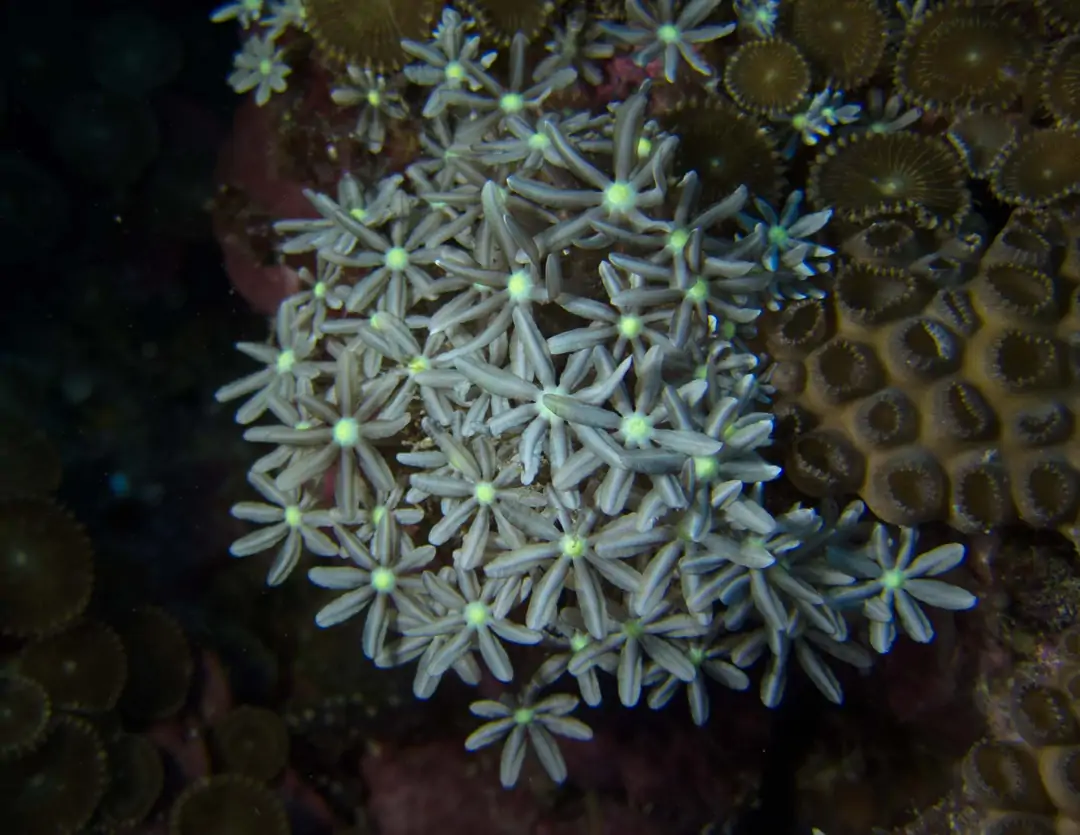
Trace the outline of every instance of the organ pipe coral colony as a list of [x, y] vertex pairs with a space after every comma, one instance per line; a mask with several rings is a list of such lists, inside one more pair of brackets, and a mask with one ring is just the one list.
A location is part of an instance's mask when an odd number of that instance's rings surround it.
[[807, 676], [829, 701], [843, 700], [835, 664], [865, 669], [899, 639], [933, 640], [927, 609], [968, 610], [977, 600], [950, 575], [964, 560], [963, 540], [921, 550], [916, 526], [942, 520], [964, 533], [1015, 522], [1073, 533], [1080, 501], [1080, 456], [1074, 434], [1078, 340], [1076, 194], [1080, 189], [1080, 22], [1071, 3], [716, 0], [597, 2], [238, 0], [213, 15], [240, 24], [245, 41], [229, 83], [264, 104], [290, 84], [311, 55], [332, 78], [330, 98], [355, 120], [353, 138], [376, 178], [344, 171], [334, 189], [305, 192], [317, 217], [277, 222], [277, 257], [300, 273], [302, 290], [281, 303], [269, 341], [238, 346], [262, 368], [219, 391], [262, 454], [248, 476], [261, 501], [239, 503], [232, 513], [259, 526], [231, 546], [236, 557], [271, 551], [268, 583], [283, 583], [307, 552], [317, 559], [307, 578], [328, 591], [319, 626], [364, 618], [362, 652], [379, 667], [413, 666], [415, 696], [428, 699], [447, 673], [476, 685], [485, 669], [515, 695], [471, 706], [481, 723], [465, 746], [503, 745], [501, 782], [515, 784], [528, 745], [555, 781], [566, 779], [557, 738], [589, 739], [586, 705], [599, 704], [609, 677], [623, 705], [661, 708], [684, 688], [696, 723], [709, 719], [708, 680], [780, 703], [788, 674]]

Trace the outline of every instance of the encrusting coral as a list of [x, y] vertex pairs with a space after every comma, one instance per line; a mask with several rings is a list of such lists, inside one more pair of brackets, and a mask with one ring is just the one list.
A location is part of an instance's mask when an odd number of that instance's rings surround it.
[[[926, 609], [967, 610], [976, 597], [949, 579], [965, 557], [961, 543], [918, 550], [914, 526], [941, 519], [968, 533], [1015, 521], [1072, 531], [1080, 496], [1072, 418], [1077, 315], [1067, 246], [1073, 127], [1029, 105], [1043, 45], [1007, 3], [902, 3], [896, 11], [861, 1], [626, 0], [624, 22], [579, 4], [415, 3], [401, 46], [362, 30], [348, 49], [330, 43], [330, 21], [342, 4], [311, 0], [308, 19], [317, 57], [348, 96], [338, 98], [365, 166], [307, 187], [311, 218], [277, 218], [276, 265], [295, 272], [297, 293], [283, 298], [266, 344], [240, 344], [261, 368], [217, 393], [221, 403], [240, 398], [244, 438], [264, 448], [248, 477], [263, 501], [236, 504], [233, 515], [258, 526], [233, 542], [233, 556], [273, 552], [266, 579], [274, 586], [301, 572], [327, 593], [315, 619], [321, 628], [363, 618], [359, 651], [378, 667], [413, 666], [413, 694], [428, 699], [448, 673], [473, 686], [487, 673], [512, 690], [472, 706], [482, 723], [467, 747], [502, 744], [501, 782], [516, 781], [529, 745], [553, 781], [568, 777], [556, 738], [588, 739], [579, 703], [599, 704], [610, 677], [621, 704], [662, 708], [684, 684], [694, 722], [707, 721], [711, 682], [738, 691], [755, 684], [766, 706], [781, 703], [792, 660], [827, 700], [841, 702], [843, 667], [862, 671], [903, 636], [924, 643], [935, 635]], [[392, 89], [396, 114], [376, 129], [370, 109]], [[774, 450], [778, 417], [800, 427], [793, 442]], [[1036, 145], [1052, 163], [1052, 177], [1028, 177]], [[783, 477], [811, 499], [790, 506], [773, 483]], [[311, 48], [301, 31], [279, 36], [285, 50]]]
[[943, 518], [964, 531], [989, 530], [1018, 518], [1034, 526], [1073, 529], [1080, 506], [1080, 458], [1076, 454], [1071, 415], [1076, 408], [1074, 379], [1066, 357], [1080, 321], [1070, 282], [1042, 270], [1051, 267], [1048, 255], [1029, 267], [1008, 258], [1023, 243], [1040, 253], [1046, 241], [1022, 226], [1021, 215], [1003, 231], [975, 268], [975, 277], [961, 287], [945, 290], [909, 270], [850, 265], [839, 271], [830, 301], [813, 301], [784, 311], [770, 341], [779, 363], [773, 380], [794, 407], [819, 419], [813, 431], [801, 435], [792, 448], [788, 473], [804, 491], [824, 495], [837, 488], [859, 491], [876, 515], [890, 522], [909, 525]]
[[984, 832], [1024, 832], [1073, 833], [1080, 827], [1080, 711], [1080, 705], [1070, 687], [1077, 657], [1069, 648], [1069, 640], [1077, 635], [1074, 629], [1066, 633], [1056, 650], [1061, 654], [1057, 674], [1048, 678], [1023, 676], [1014, 682], [1008, 700], [1007, 729], [993, 738], [980, 741], [968, 752], [960, 766], [964, 793], [982, 812]]

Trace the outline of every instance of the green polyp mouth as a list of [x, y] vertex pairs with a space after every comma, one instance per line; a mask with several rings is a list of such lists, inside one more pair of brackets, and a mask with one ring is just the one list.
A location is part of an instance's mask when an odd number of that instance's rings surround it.
[[652, 434], [652, 424], [648, 417], [644, 415], [635, 413], [626, 417], [622, 420], [620, 428], [623, 436], [631, 443], [641, 444], [649, 440]]
[[292, 505], [285, 508], [284, 513], [284, 520], [287, 525], [292, 528], [296, 528], [300, 527], [303, 521], [303, 514], [299, 506]]
[[888, 569], [881, 574], [880, 581], [882, 587], [892, 590], [900, 589], [904, 583], [904, 572], [898, 569]]
[[483, 481], [476, 484], [474, 492], [474, 497], [479, 504], [486, 505], [490, 505], [495, 501], [497, 493], [494, 485], [489, 482]]
[[295, 352], [290, 349], [281, 352], [278, 356], [276, 364], [276, 369], [277, 373], [282, 374], [290, 372], [294, 367], [296, 363], [296, 359]]
[[664, 24], [657, 29], [657, 36], [658, 40], [665, 44], [670, 44], [675, 43], [679, 40], [680, 34], [678, 28], [673, 24]]
[[386, 252], [385, 259], [385, 265], [392, 270], [403, 270], [408, 266], [409, 262], [408, 252], [402, 247], [393, 247]]
[[380, 567], [371, 572], [371, 586], [376, 592], [383, 593], [389, 593], [394, 589], [396, 582], [396, 577], [391, 569], [384, 567]]
[[620, 318], [618, 327], [620, 335], [628, 339], [633, 339], [639, 336], [644, 328], [640, 318], [634, 316], [628, 315]]
[[515, 114], [520, 112], [524, 109], [525, 103], [524, 99], [519, 93], [507, 93], [500, 98], [499, 103], [500, 108], [504, 113], [511, 114]]
[[532, 723], [535, 717], [535, 710], [530, 708], [522, 707], [514, 711], [513, 716], [514, 722], [519, 725], [528, 725]]
[[585, 554], [587, 547], [587, 540], [579, 536], [569, 534], [562, 537], [561, 546], [561, 551], [564, 556], [574, 559], [579, 558]]
[[262, 59], [258, 66], [259, 73], [264, 76], [270, 76], [273, 70], [273, 63], [268, 59]]
[[487, 606], [483, 602], [475, 601], [467, 604], [464, 610], [464, 618], [466, 623], [472, 627], [480, 627], [487, 623], [489, 619], [489, 611]]
[[453, 81], [459, 81], [465, 79], [465, 72], [463, 67], [458, 61], [453, 61], [448, 63], [444, 71], [444, 73], [447, 79]]
[[379, 90], [371, 89], [367, 94], [367, 100], [369, 105], [377, 107], [382, 103], [382, 96]]
[[670, 251], [677, 252], [683, 251], [690, 239], [690, 234], [687, 230], [681, 229], [676, 229], [669, 234], [667, 246]]
[[529, 148], [533, 150], [544, 150], [548, 148], [551, 143], [547, 136], [537, 131], [530, 136], [527, 143]]
[[686, 292], [686, 298], [692, 302], [699, 303], [706, 301], [709, 295], [708, 283], [702, 278], [698, 278]]
[[635, 193], [633, 188], [629, 183], [617, 181], [608, 186], [604, 193], [604, 202], [610, 212], [623, 213], [632, 210], [635, 204]]
[[528, 272], [524, 270], [519, 270], [511, 274], [507, 283], [507, 291], [512, 300], [519, 301], [527, 300], [529, 296], [532, 284], [531, 278]]
[[351, 418], [344, 418], [336, 422], [333, 429], [333, 436], [334, 440], [339, 446], [346, 447], [354, 446], [358, 441], [360, 436], [358, 423], [355, 419]]
[[768, 243], [781, 246], [786, 244], [791, 240], [786, 228], [782, 226], [771, 226], [768, 232]]
[[697, 457], [693, 459], [693, 463], [695, 475], [698, 479], [706, 481], [716, 478], [719, 471], [719, 465], [715, 457], [709, 456]]

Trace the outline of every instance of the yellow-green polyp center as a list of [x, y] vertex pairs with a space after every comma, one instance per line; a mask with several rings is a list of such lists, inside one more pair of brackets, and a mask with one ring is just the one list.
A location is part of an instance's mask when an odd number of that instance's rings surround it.
[[530, 149], [535, 150], [544, 150], [550, 145], [550, 141], [543, 133], [536, 132], [530, 136], [527, 143]]
[[453, 81], [459, 81], [465, 79], [465, 72], [463, 67], [458, 61], [453, 61], [448, 63], [444, 71], [444, 73], [447, 79]]
[[561, 550], [562, 554], [568, 557], [576, 559], [584, 555], [587, 546], [587, 542], [585, 538], [574, 535], [565, 535], [561, 541]]
[[535, 717], [535, 712], [533, 709], [522, 707], [514, 711], [513, 718], [515, 723], [519, 725], [527, 725], [531, 724]]
[[641, 319], [635, 316], [626, 315], [620, 318], [619, 323], [619, 332], [622, 337], [629, 339], [633, 339], [640, 335], [643, 328]]
[[513, 114], [520, 112], [524, 107], [525, 102], [522, 96], [516, 93], [507, 93], [500, 98], [499, 104], [500, 108], [504, 113]]
[[334, 440], [339, 446], [346, 447], [354, 446], [357, 442], [360, 436], [358, 423], [355, 419], [351, 418], [344, 418], [336, 422], [333, 429], [333, 436]]
[[614, 182], [604, 191], [604, 203], [611, 212], [626, 212], [634, 209], [635, 199], [635, 193], [633, 188], [629, 183], [621, 182]]
[[303, 519], [303, 514], [300, 508], [295, 505], [286, 507], [284, 511], [284, 520], [288, 526], [295, 528], [299, 527], [302, 523]]
[[897, 590], [904, 584], [904, 576], [903, 572], [897, 569], [891, 569], [883, 572], [880, 578], [881, 585], [886, 589]]
[[719, 470], [719, 465], [714, 457], [708, 456], [706, 457], [694, 457], [693, 462], [695, 475], [698, 479], [705, 480], [710, 480], [716, 477]]
[[511, 298], [515, 300], [524, 300], [528, 298], [531, 287], [531, 279], [528, 273], [522, 269], [511, 274], [507, 282], [507, 291]]
[[633, 414], [622, 419], [621, 428], [622, 434], [627, 440], [632, 442], [641, 443], [649, 439], [652, 433], [652, 424], [646, 416], [639, 414]]
[[409, 260], [407, 251], [401, 247], [393, 247], [386, 252], [385, 259], [385, 265], [392, 270], [400, 270], [404, 269], [408, 266]]
[[411, 374], [416, 374], [430, 369], [430, 362], [428, 358], [424, 356], [417, 356], [410, 360], [407, 366], [408, 372]]
[[679, 30], [674, 24], [664, 24], [658, 28], [657, 33], [658, 40], [665, 44], [672, 44], [679, 40]]
[[709, 293], [707, 281], [699, 277], [690, 287], [686, 293], [686, 297], [691, 301], [697, 303], [704, 302], [708, 297]]
[[669, 234], [667, 246], [670, 251], [677, 252], [682, 251], [688, 243], [690, 236], [689, 232], [683, 229], [676, 229]]
[[468, 604], [464, 610], [464, 617], [465, 621], [469, 626], [476, 627], [482, 626], [488, 621], [489, 615], [488, 607], [483, 602], [475, 601]]
[[273, 72], [273, 63], [268, 59], [262, 59], [259, 64], [258, 68], [261, 75], [268, 76]]
[[387, 593], [393, 590], [396, 582], [395, 575], [391, 569], [384, 567], [380, 567], [371, 572], [371, 586], [376, 592], [383, 593]]
[[295, 365], [296, 359], [294, 351], [288, 349], [279, 353], [276, 364], [276, 371], [279, 373], [287, 373], [291, 371]]
[[496, 495], [496, 489], [492, 483], [483, 481], [476, 484], [474, 492], [474, 496], [477, 502], [484, 505], [489, 505], [495, 501]]

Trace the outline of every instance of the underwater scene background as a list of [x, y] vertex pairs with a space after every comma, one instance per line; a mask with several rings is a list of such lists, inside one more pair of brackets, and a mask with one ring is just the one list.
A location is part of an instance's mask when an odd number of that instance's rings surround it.
[[18, 835], [165, 833], [172, 835], [580, 835], [1077, 835], [1080, 831], [1080, 435], [1080, 5], [1064, 0], [247, 0], [224, 2], [17, 0], [4, 9], [0, 168], [0, 261], [5, 289], [0, 386], [0, 830]]

